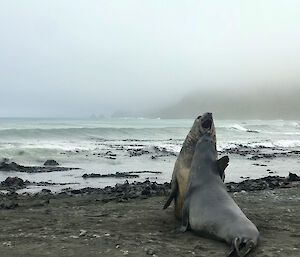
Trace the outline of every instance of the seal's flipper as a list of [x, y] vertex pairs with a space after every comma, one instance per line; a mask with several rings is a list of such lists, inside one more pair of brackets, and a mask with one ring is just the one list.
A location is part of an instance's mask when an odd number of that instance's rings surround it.
[[229, 253], [226, 257], [236, 257], [234, 256], [243, 257], [245, 256], [255, 247], [255, 243], [251, 240], [243, 240], [243, 241], [239, 238], [234, 238], [233, 243], [232, 241], [232, 246]]
[[231, 248], [229, 252], [226, 256], [227, 257], [236, 257], [236, 256], [240, 257], [239, 249], [240, 239], [236, 237], [236, 238], [233, 239]]
[[172, 201], [176, 196], [178, 191], [178, 186], [176, 178], [174, 182], [173, 180], [172, 183], [171, 192], [169, 197], [163, 208], [164, 209], [165, 209], [170, 205]]
[[189, 208], [188, 210], [189, 204], [188, 202], [185, 198], [185, 200], [182, 211], [182, 224], [180, 230], [182, 232], [186, 232], [188, 230], [189, 224]]
[[217, 161], [220, 177], [221, 177], [224, 182], [225, 177], [225, 173], [224, 172], [229, 163], [229, 157], [227, 156], [225, 156], [223, 157], [218, 160]]
[[240, 246], [240, 255], [241, 257], [245, 256], [255, 247], [255, 243], [251, 240], [245, 240]]

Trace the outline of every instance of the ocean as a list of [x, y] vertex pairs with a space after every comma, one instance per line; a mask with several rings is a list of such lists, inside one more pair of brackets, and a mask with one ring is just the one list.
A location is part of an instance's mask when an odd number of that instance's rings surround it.
[[[119, 172], [146, 171], [158, 171], [162, 174], [150, 173], [140, 173], [139, 178], [129, 179], [129, 182], [150, 179], [161, 183], [170, 181], [175, 161], [183, 142], [193, 123], [193, 119], [162, 119], [130, 118], [97, 120], [53, 119], [11, 119], [1, 118], [0, 123], [0, 160], [4, 158], [22, 165], [33, 165], [42, 166], [47, 159], [55, 159], [61, 166], [81, 168], [77, 170], [33, 174], [10, 171], [0, 171], [0, 182], [9, 176], [15, 176], [35, 182], [66, 183], [73, 183], [69, 185], [59, 185], [39, 187], [33, 186], [25, 190], [33, 192], [45, 188], [49, 188], [53, 191], [59, 191], [67, 187], [77, 188], [90, 187], [103, 187], [125, 182], [126, 178], [93, 178], [85, 179], [81, 175], [93, 173], [107, 174]], [[239, 181], [245, 178], [257, 178], [271, 174], [283, 176], [287, 176], [289, 172], [300, 173], [300, 159], [296, 152], [300, 150], [300, 121], [270, 120], [215, 120], [219, 156], [230, 155], [230, 164], [226, 171], [226, 181]], [[255, 158], [255, 152], [273, 155], [271, 158]], [[240, 149], [249, 151], [245, 155], [241, 155], [236, 152]]]

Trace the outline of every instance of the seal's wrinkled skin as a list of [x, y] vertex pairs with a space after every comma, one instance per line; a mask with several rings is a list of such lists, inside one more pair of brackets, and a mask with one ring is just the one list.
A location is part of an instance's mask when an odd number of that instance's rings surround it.
[[184, 201], [182, 221], [182, 225], [181, 229], [183, 232], [190, 228], [191, 230], [201, 234], [207, 235], [225, 241], [232, 246], [231, 250], [228, 256], [245, 256], [257, 245], [259, 233], [256, 227], [245, 215], [227, 192], [226, 188], [220, 176], [220, 172], [225, 169], [228, 164], [228, 157], [226, 156], [217, 161], [215, 157], [216, 153], [214, 135], [210, 133], [205, 133], [197, 143], [193, 159]]
[[[171, 193], [165, 205], [164, 204], [164, 209], [169, 206], [173, 199], [175, 199], [175, 216], [180, 220], [182, 216], [182, 210], [184, 198], [185, 193], [191, 167], [192, 160], [197, 142], [201, 138], [204, 133], [208, 132], [212, 134], [214, 138], [214, 145], [216, 149], [216, 137], [215, 128], [212, 115], [211, 113], [204, 113], [203, 115], [196, 118], [193, 125], [184, 142], [181, 150], [175, 164], [172, 176], [171, 189]], [[215, 158], [217, 160], [217, 150]], [[222, 177], [224, 181], [224, 173]]]

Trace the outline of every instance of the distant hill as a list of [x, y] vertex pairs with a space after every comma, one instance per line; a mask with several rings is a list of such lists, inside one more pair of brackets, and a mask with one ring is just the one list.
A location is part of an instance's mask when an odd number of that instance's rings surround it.
[[293, 119], [300, 120], [300, 84], [299, 87], [282, 87], [274, 89], [270, 87], [266, 88], [247, 90], [239, 89], [208, 91], [205, 92], [197, 91], [185, 96], [182, 100], [175, 104], [166, 108], [164, 108], [151, 114], [152, 117], [169, 118], [193, 118], [202, 113], [208, 111], [213, 113], [215, 118], [220, 119]]

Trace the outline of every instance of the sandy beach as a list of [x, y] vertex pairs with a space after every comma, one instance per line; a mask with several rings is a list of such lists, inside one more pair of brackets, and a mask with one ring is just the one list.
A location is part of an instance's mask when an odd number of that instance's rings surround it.
[[[0, 196], [0, 224], [1, 228], [0, 239], [0, 256], [10, 257], [63, 256], [223, 256], [228, 252], [229, 246], [222, 242], [197, 236], [191, 232], [182, 233], [178, 231], [180, 223], [173, 215], [173, 204], [166, 210], [161, 210], [169, 192], [170, 185], [166, 183], [162, 185], [149, 182], [119, 185], [105, 189], [88, 189], [76, 190], [55, 194], [45, 191], [35, 195], [27, 194], [19, 195], [13, 192]], [[257, 226], [261, 234], [259, 246], [250, 256], [300, 256], [299, 244], [300, 232], [299, 218], [300, 214], [300, 192], [299, 182], [281, 183], [281, 188], [252, 191], [240, 190], [242, 183], [234, 184], [238, 192], [230, 193], [244, 212]], [[234, 185], [226, 185], [232, 189]]]

